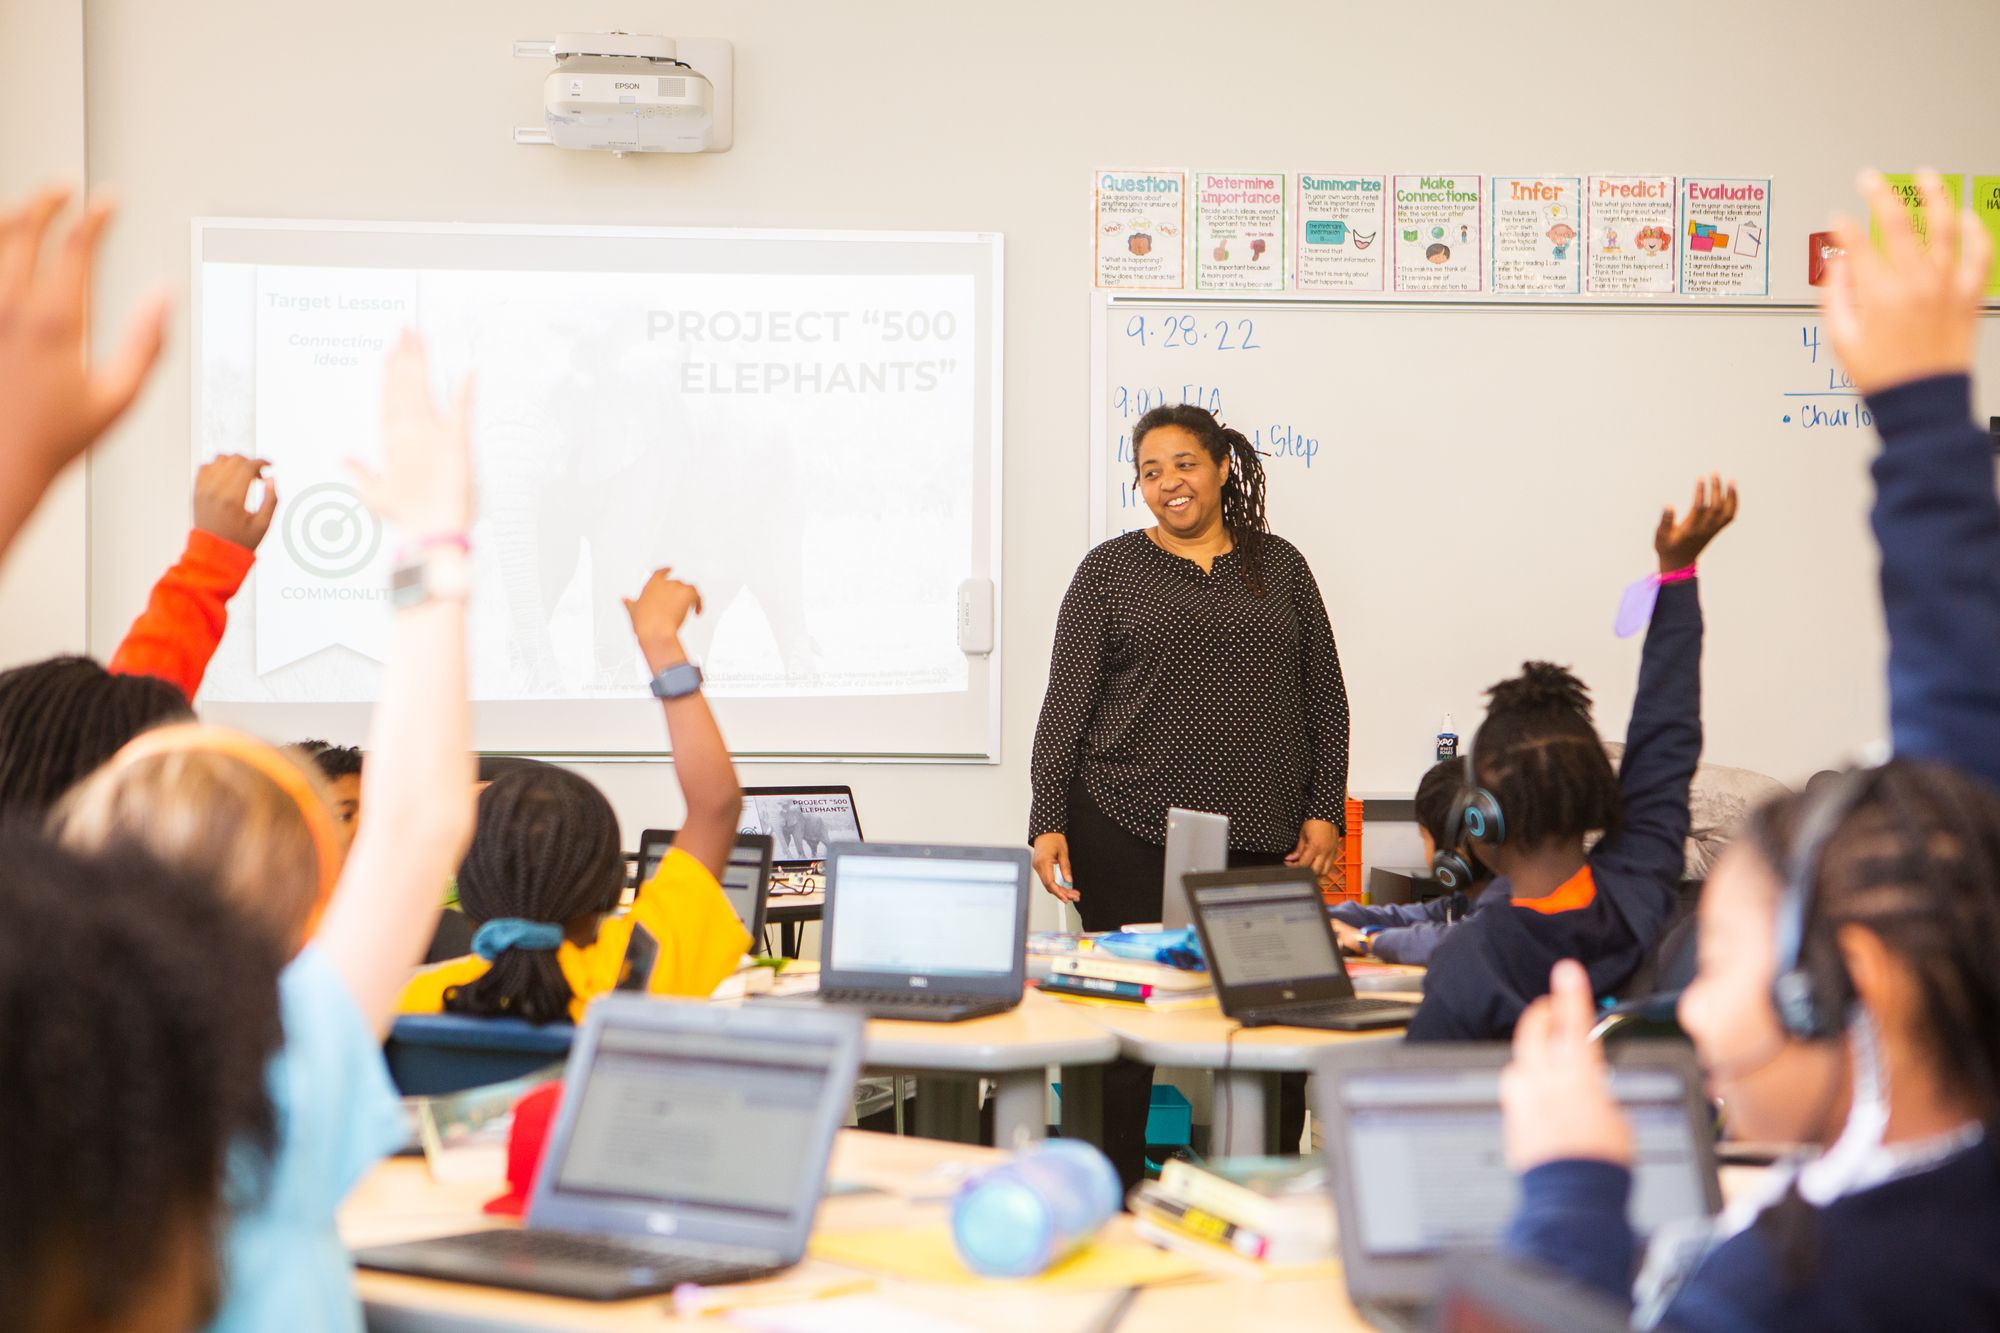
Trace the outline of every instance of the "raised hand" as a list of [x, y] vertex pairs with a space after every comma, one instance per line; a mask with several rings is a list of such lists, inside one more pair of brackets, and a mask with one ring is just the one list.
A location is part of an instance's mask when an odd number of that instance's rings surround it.
[[641, 648], [656, 671], [685, 657], [680, 651], [679, 633], [688, 615], [701, 613], [702, 605], [700, 593], [694, 585], [672, 578], [671, 567], [655, 570], [636, 599], [623, 599], [624, 604]]
[[[208, 461], [198, 470], [192, 500], [195, 527], [248, 549], [255, 550], [268, 532], [278, 501], [275, 485], [268, 475], [269, 461], [226, 453]], [[259, 479], [265, 483], [260, 506], [253, 512], [246, 507], [250, 486]]]
[[1714, 537], [1733, 521], [1737, 513], [1738, 499], [1735, 482], [1724, 483], [1717, 473], [1697, 481], [1693, 498], [1685, 518], [1678, 518], [1671, 505], [1664, 509], [1656, 529], [1654, 544], [1661, 572], [1667, 573], [1691, 567]]
[[407, 329], [386, 360], [383, 398], [384, 426], [382, 471], [378, 474], [351, 460], [348, 466], [365, 503], [416, 541], [463, 537], [474, 515], [469, 433], [472, 388], [470, 379], [462, 380], [450, 411], [440, 413], [430, 390], [428, 359], [421, 337]]
[[1611, 1095], [1602, 1049], [1588, 1038], [1594, 1016], [1590, 983], [1581, 965], [1566, 959], [1552, 969], [1550, 994], [1532, 1003], [1518, 1021], [1513, 1040], [1513, 1058], [1501, 1075], [1500, 1092], [1504, 1118], [1504, 1144], [1508, 1165], [1518, 1173], [1555, 1160], [1584, 1159], [1630, 1164], [1633, 1156], [1632, 1132]]

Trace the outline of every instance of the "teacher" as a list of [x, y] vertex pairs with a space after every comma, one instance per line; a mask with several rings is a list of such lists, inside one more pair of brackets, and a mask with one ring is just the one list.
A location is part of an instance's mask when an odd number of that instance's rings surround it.
[[[1095, 546], [1078, 568], [1059, 612], [1048, 687], [1033, 748], [1030, 829], [1036, 872], [1051, 895], [1076, 905], [1086, 931], [1161, 919], [1166, 811], [1174, 806], [1228, 815], [1232, 865], [1305, 865], [1323, 876], [1337, 866], [1344, 826], [1349, 730], [1347, 698], [1330, 622], [1311, 569], [1296, 547], [1267, 531], [1263, 463], [1246, 437], [1197, 406], [1157, 407], [1140, 418], [1132, 433], [1137, 483], [1157, 525]], [[1130, 1185], [1136, 1178], [1129, 1124], [1114, 1124], [1114, 1076], [1106, 1076], [1106, 1147]], [[1294, 1152], [1303, 1123], [1302, 1080], [1290, 1080], [1281, 1115], [1284, 1149]], [[1143, 1137], [1145, 1090], [1141, 1085], [1136, 1130]]]

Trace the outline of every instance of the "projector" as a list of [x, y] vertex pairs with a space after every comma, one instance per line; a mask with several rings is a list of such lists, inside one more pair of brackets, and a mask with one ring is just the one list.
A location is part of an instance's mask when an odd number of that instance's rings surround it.
[[[726, 95], [719, 118], [717, 90], [710, 77], [680, 58], [679, 45], [673, 38], [617, 33], [560, 35], [548, 48], [558, 65], [544, 82], [543, 96], [547, 141], [564, 148], [602, 150], [621, 155], [632, 152], [683, 153], [726, 151], [729, 147]], [[729, 60], [727, 43], [703, 43], [704, 47], [722, 46], [721, 68], [726, 79]]]

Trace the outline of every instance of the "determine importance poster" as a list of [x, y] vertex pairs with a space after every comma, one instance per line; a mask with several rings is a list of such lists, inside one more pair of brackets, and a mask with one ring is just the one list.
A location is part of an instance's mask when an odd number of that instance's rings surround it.
[[1384, 238], [1386, 183], [1383, 176], [1300, 173], [1298, 179], [1295, 242], [1295, 288], [1301, 292], [1381, 292], [1385, 286], [1387, 244]]
[[1483, 244], [1482, 177], [1476, 174], [1396, 175], [1393, 214], [1395, 288], [1399, 292], [1440, 293], [1475, 293], [1482, 289], [1481, 249]]
[[1095, 174], [1095, 278], [1097, 287], [1150, 290], [1181, 290], [1185, 284], [1183, 263], [1186, 204], [1186, 173], [1178, 171], [1133, 171], [1101, 170]]
[[1284, 236], [1285, 178], [1284, 174], [1216, 172], [1196, 175], [1196, 289], [1208, 291], [1283, 291], [1285, 284]]

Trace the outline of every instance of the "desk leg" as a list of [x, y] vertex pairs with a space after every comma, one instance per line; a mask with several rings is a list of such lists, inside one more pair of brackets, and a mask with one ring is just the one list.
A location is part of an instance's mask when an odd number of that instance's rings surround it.
[[979, 1079], [932, 1077], [919, 1075], [916, 1080], [914, 1132], [918, 1137], [970, 1144], [980, 1143], [978, 1096]]
[[1007, 1072], [994, 1077], [994, 1146], [1008, 1150], [1043, 1140], [1046, 1136], [1046, 1070], [1037, 1068]]
[[1273, 1151], [1277, 1128], [1278, 1099], [1276, 1093], [1276, 1075], [1259, 1071], [1232, 1070], [1216, 1073], [1214, 1109], [1216, 1139], [1214, 1150], [1221, 1156], [1267, 1155]]
[[1101, 1149], [1104, 1145], [1103, 1124], [1103, 1065], [1064, 1067], [1058, 1072], [1062, 1090], [1060, 1101], [1060, 1130], [1063, 1138], [1085, 1141]]

